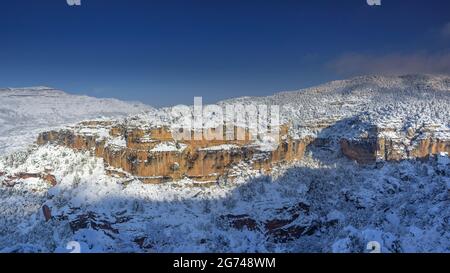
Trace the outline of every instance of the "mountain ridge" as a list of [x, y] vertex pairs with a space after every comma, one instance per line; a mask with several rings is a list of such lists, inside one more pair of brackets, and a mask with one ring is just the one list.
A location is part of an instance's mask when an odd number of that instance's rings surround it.
[[[376, 83], [381, 84], [377, 87], [393, 87], [388, 85], [389, 83], [396, 84], [400, 87], [398, 84], [407, 81], [419, 83], [437, 83], [441, 82], [440, 87], [450, 92], [450, 75], [438, 74], [405, 74], [407, 75], [395, 76], [371, 75], [359, 76], [347, 79], [329, 81], [321, 84], [295, 90], [289, 90], [276, 92], [272, 95], [266, 96], [246, 96], [233, 98], [219, 101], [218, 104], [227, 103], [236, 100], [240, 101], [243, 100], [273, 98], [284, 96], [288, 96], [299, 95], [304, 93], [313, 92], [311, 93], [331, 92], [342, 89], [351, 87], [356, 88], [362, 84], [372, 84]], [[441, 83], [445, 82], [445, 86]]]
[[31, 135], [38, 133], [42, 129], [78, 122], [84, 119], [89, 119], [107, 117], [116, 117], [125, 116], [132, 114], [155, 111], [155, 108], [139, 102], [127, 102], [112, 98], [97, 98], [84, 95], [76, 95], [67, 93], [61, 90], [43, 86], [36, 87], [14, 88], [8, 88], [0, 89], [0, 153], [9, 152], [13, 151], [20, 147], [26, 143], [31, 144], [35, 138]]

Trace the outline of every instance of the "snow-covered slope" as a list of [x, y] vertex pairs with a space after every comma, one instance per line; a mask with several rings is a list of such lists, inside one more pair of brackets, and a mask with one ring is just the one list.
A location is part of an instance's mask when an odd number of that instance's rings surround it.
[[[72, 241], [80, 243], [82, 252], [327, 252], [368, 252], [367, 244], [372, 241], [380, 242], [382, 252], [450, 252], [449, 200], [450, 186], [450, 161], [448, 155], [444, 153], [422, 160], [381, 161], [370, 165], [360, 165], [342, 156], [338, 148], [321, 144], [308, 146], [304, 159], [291, 165], [275, 168], [269, 176], [250, 170], [243, 164], [235, 166], [240, 175], [234, 183], [221, 182], [208, 188], [198, 187], [189, 179], [157, 185], [144, 184], [135, 178], [112, 177], [106, 174], [103, 160], [88, 153], [52, 145], [37, 146], [0, 158], [0, 252], [67, 252], [66, 246]], [[339, 135], [352, 134], [353, 121], [404, 131], [427, 124], [434, 124], [446, 133], [450, 126], [450, 76], [415, 76], [397, 77], [369, 76], [334, 82], [304, 90], [280, 93], [269, 97], [232, 99], [221, 104], [231, 104], [236, 102], [280, 105], [284, 120], [293, 122], [292, 136], [311, 135]], [[152, 124], [172, 124], [174, 120], [168, 108], [131, 116], [125, 119], [126, 125], [145, 126]], [[53, 184], [39, 176], [26, 174], [53, 174], [57, 181]], [[51, 215], [45, 219], [43, 207], [51, 211]]]
[[[106, 175], [102, 160], [67, 148], [55, 146], [44, 146], [0, 160], [0, 168], [10, 173], [39, 172], [51, 167], [58, 183], [54, 186], [39, 178], [23, 178], [10, 183], [0, 184], [0, 252], [68, 252], [66, 246], [72, 241], [78, 242], [83, 252], [367, 252], [366, 245], [371, 241], [380, 242], [382, 252], [450, 252], [448, 193], [450, 189], [450, 162], [446, 155], [426, 162], [408, 161], [380, 165], [375, 168], [361, 166], [326, 153], [326, 159], [334, 158], [333, 164], [324, 162], [313, 153], [297, 164], [288, 168], [276, 170], [272, 177], [243, 172], [243, 176], [236, 182], [205, 188], [194, 187], [186, 180], [158, 185], [144, 184], [137, 179], [127, 180]], [[44, 204], [51, 209], [52, 218], [47, 222], [42, 212]], [[7, 177], [0, 177], [0, 181], [7, 182]]]
[[[410, 129], [417, 131], [425, 127], [439, 125], [439, 134], [450, 139], [450, 75], [408, 75], [404, 76], [363, 76], [350, 79], [330, 82], [319, 86], [295, 91], [283, 92], [267, 97], [243, 97], [217, 102], [222, 106], [241, 104], [242, 105], [279, 105], [282, 123], [292, 123], [291, 134], [294, 137], [311, 136], [315, 137], [319, 134], [325, 134], [338, 136], [347, 135], [351, 137], [368, 128], [351, 128], [351, 125], [356, 119], [361, 126], [363, 124], [396, 130], [400, 137]], [[144, 126], [166, 124], [170, 125], [183, 117], [171, 114], [172, 108], [168, 107], [148, 114], [143, 114], [128, 118], [128, 124], [136, 126]], [[213, 116], [202, 117], [205, 123], [217, 118]], [[334, 124], [337, 130], [321, 130]]]
[[[232, 99], [220, 102], [222, 105], [239, 103], [250, 104], [279, 105], [283, 119], [287, 122], [294, 122], [294, 135], [315, 135], [320, 132], [313, 130], [321, 125], [330, 125], [340, 120], [349, 119], [360, 117], [372, 125], [391, 126], [404, 130], [410, 127], [416, 128], [421, 126], [425, 123], [439, 124], [450, 127], [450, 75], [407, 75], [405, 76], [366, 76], [358, 77], [347, 80], [335, 81], [315, 87], [295, 91], [278, 93], [272, 96], [264, 97], [247, 97]], [[335, 134], [345, 134], [344, 130], [335, 130]]]
[[155, 110], [149, 106], [139, 103], [124, 102], [116, 99], [102, 99], [85, 96], [74, 95], [68, 94], [62, 91], [46, 87], [31, 87], [29, 88], [14, 88], [0, 89], [0, 155], [6, 153], [13, 151], [35, 140], [36, 134], [41, 130], [47, 128], [80, 121], [86, 119], [91, 119], [105, 117], [115, 117]]

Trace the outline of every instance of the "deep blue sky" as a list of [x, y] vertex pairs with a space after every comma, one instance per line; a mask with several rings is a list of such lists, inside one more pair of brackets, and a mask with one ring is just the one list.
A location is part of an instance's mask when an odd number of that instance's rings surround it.
[[156, 106], [193, 103], [193, 96], [202, 95], [206, 102], [237, 96], [268, 95], [278, 91], [293, 90], [333, 80], [360, 74], [450, 73], [450, 0], [382, 0], [382, 5], [377, 7], [368, 6], [365, 0], [312, 0], [308, 1], [266, 0], [179, 0], [81, 0], [81, 7], [69, 7], [64, 0], [31, 1], [27, 0], [7, 0], [0, 3], [0, 87], [13, 87], [41, 85], [51, 86], [73, 93], [140, 101]]

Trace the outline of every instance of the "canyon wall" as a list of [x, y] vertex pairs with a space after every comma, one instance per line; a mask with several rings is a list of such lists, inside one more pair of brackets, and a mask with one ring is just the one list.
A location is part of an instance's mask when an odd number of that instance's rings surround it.
[[[245, 163], [253, 169], [267, 174], [275, 165], [301, 159], [310, 140], [306, 139], [302, 140], [295, 140], [288, 136], [288, 127], [284, 125], [280, 131], [280, 143], [275, 149], [267, 149], [256, 143], [256, 139], [246, 129], [235, 127], [234, 132], [241, 132], [244, 137], [240, 139], [216, 139], [212, 140], [198, 139], [175, 141], [170, 130], [165, 127], [145, 129], [110, 126], [109, 131], [109, 137], [113, 139], [124, 139], [122, 146], [111, 143], [95, 134], [79, 133], [83, 130], [66, 130], [43, 132], [39, 136], [36, 144], [43, 145], [50, 142], [82, 151], [90, 151], [98, 157], [103, 158], [107, 172], [111, 175], [125, 176], [131, 175], [145, 182], [154, 183], [190, 178], [196, 181], [207, 182], [217, 182], [220, 178], [229, 179], [234, 178], [233, 168], [241, 163]], [[174, 146], [171, 148], [158, 148], [161, 144]], [[81, 124], [93, 128], [97, 124]], [[196, 132], [189, 132], [192, 136]]]
[[374, 163], [378, 160], [387, 161], [399, 161], [409, 159], [426, 159], [431, 156], [443, 153], [450, 154], [450, 139], [447, 132], [442, 132], [433, 128], [426, 127], [416, 131], [408, 130], [404, 133], [384, 128], [378, 128], [374, 134], [364, 138], [351, 138], [353, 139], [341, 138], [340, 143], [342, 153], [349, 158], [355, 160], [359, 163], [366, 164]]
[[[208, 140], [204, 138], [194, 139], [195, 131], [187, 132], [191, 139], [175, 141], [171, 130], [167, 127], [143, 128], [128, 128], [124, 125], [101, 122], [83, 122], [76, 128], [40, 133], [37, 142], [40, 146], [47, 143], [54, 143], [82, 151], [89, 151], [94, 155], [103, 159], [108, 174], [123, 177], [132, 176], [148, 183], [158, 183], [188, 178], [195, 181], [215, 183], [221, 179], [233, 179], [238, 173], [234, 171], [238, 165], [243, 163], [252, 169], [264, 173], [270, 172], [275, 165], [301, 160], [308, 145], [324, 146], [329, 145], [330, 138], [310, 136], [298, 139], [292, 138], [289, 134], [289, 125], [283, 125], [278, 133], [280, 140], [278, 144], [269, 149], [259, 142], [247, 129], [234, 127], [234, 136], [241, 134], [242, 138], [226, 139], [225, 130], [220, 132], [225, 137], [217, 139]], [[343, 155], [362, 164], [372, 164], [379, 160], [392, 161], [398, 161], [408, 159], [419, 159], [442, 153], [450, 154], [450, 139], [441, 136], [430, 128], [423, 128], [419, 131], [408, 130], [405, 135], [391, 129], [372, 127], [366, 136], [357, 138], [341, 137], [337, 138]], [[208, 129], [207, 134], [218, 133]], [[103, 135], [98, 133], [100, 127], [103, 131]], [[324, 130], [334, 129], [330, 127]]]

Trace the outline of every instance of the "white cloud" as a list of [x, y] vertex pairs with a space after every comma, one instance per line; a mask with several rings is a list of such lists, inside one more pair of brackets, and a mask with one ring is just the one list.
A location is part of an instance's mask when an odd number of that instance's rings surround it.
[[370, 74], [395, 75], [414, 74], [450, 74], [450, 52], [431, 53], [427, 52], [418, 52], [409, 54], [397, 53], [382, 55], [372, 55], [355, 53], [345, 54], [333, 60], [326, 65], [331, 69], [336, 73], [342, 76], [350, 76]]

